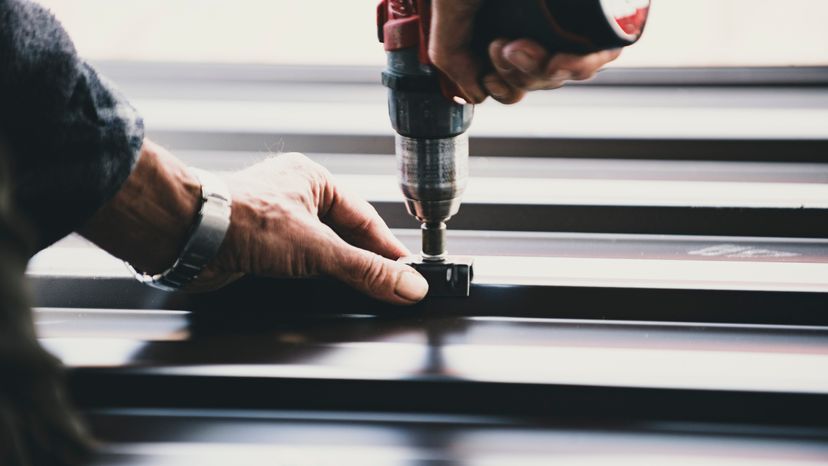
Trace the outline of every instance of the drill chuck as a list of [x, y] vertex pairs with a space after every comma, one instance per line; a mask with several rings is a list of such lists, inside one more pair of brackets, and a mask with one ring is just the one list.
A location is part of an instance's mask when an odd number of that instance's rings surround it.
[[396, 151], [400, 186], [405, 198], [407, 211], [423, 223], [438, 223], [446, 221], [458, 212], [462, 196], [467, 185], [469, 152], [467, 134], [461, 134], [453, 137], [432, 139], [412, 138], [400, 135], [396, 135]]

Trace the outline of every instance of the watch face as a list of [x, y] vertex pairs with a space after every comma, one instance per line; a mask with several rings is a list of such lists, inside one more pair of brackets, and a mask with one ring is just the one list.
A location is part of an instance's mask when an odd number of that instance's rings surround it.
[[638, 39], [642, 32], [647, 19], [650, 5], [650, 0], [601, 0], [601, 5], [610, 24], [619, 36], [633, 41]]

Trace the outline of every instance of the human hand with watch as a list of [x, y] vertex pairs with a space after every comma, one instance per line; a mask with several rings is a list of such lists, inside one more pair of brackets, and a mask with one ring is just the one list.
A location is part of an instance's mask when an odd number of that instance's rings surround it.
[[[393, 234], [371, 205], [337, 184], [329, 171], [299, 153], [275, 155], [246, 169], [209, 181], [213, 185], [204, 187], [211, 191], [227, 191], [230, 202], [229, 221], [217, 246], [183, 264], [188, 248], [204, 249], [205, 245], [192, 244], [216, 233], [203, 230], [217, 227], [200, 221], [198, 213], [221, 199], [202, 199], [202, 180], [163, 147], [145, 139], [137, 164], [117, 195], [100, 209], [80, 231], [82, 235], [146, 275], [143, 281], [154, 282], [148, 276], [156, 275], [155, 283], [169, 289], [179, 286], [188, 291], [204, 291], [216, 289], [244, 275], [297, 278], [324, 275], [333, 277], [374, 298], [398, 305], [414, 304], [426, 295], [429, 285], [418, 272], [395, 259], [411, 253]], [[165, 285], [164, 272], [169, 276], [183, 277]]]

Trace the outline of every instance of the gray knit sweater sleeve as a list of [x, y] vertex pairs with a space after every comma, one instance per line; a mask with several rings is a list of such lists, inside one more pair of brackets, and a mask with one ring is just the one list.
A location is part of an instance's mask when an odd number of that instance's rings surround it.
[[130, 173], [138, 156], [144, 135], [143, 122], [135, 110], [118, 91], [77, 55], [73, 44], [59, 22], [45, 8], [26, 0], [0, 0], [0, 143], [12, 172], [12, 190], [17, 213], [34, 228], [36, 245], [41, 249], [77, 228], [114, 195]]

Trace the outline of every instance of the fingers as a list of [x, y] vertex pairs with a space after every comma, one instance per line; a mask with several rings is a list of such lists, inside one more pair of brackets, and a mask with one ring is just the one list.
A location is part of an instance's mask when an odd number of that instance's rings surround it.
[[327, 182], [330, 200], [321, 220], [330, 227], [327, 239], [328, 247], [313, 248], [319, 253], [318, 258], [321, 271], [376, 299], [400, 305], [414, 304], [424, 298], [428, 290], [428, 284], [422, 276], [409, 266], [395, 261], [399, 257], [411, 254], [405, 246], [396, 238], [376, 211], [369, 203], [345, 189], [336, 186], [329, 175]]
[[493, 41], [488, 54], [495, 71], [483, 77], [482, 81], [478, 81], [483, 69], [480, 62], [471, 51], [475, 12], [480, 8], [481, 0], [434, 0], [432, 4], [431, 36], [429, 46], [429, 55], [433, 64], [459, 87], [465, 100], [472, 103], [482, 102], [489, 94], [501, 103], [510, 104], [520, 101], [528, 90], [554, 89], [562, 86], [567, 80], [582, 80], [591, 78], [600, 68], [618, 57], [620, 50], [605, 51], [587, 55], [558, 54], [552, 55], [541, 45], [532, 40], [524, 39], [509, 41], [502, 39]]
[[499, 56], [495, 57], [500, 62], [511, 66], [513, 70], [506, 78], [511, 85], [527, 91], [546, 89], [554, 89], [562, 86], [571, 76], [565, 69], [549, 68], [550, 54], [539, 44], [529, 39], [520, 39], [503, 44]]
[[432, 16], [430, 28], [429, 56], [433, 64], [438, 68], [462, 90], [465, 95], [461, 96], [470, 103], [480, 103], [486, 98], [486, 93], [477, 82], [480, 72], [480, 64], [471, 52], [470, 48], [472, 39], [474, 14], [480, 6], [481, 0], [434, 0], [432, 4]]
[[603, 67], [620, 56], [621, 49], [614, 49], [593, 53], [588, 55], [558, 54], [552, 57], [546, 67], [545, 73], [547, 77], [558, 73], [567, 77], [567, 79], [580, 80], [590, 79]]
[[322, 219], [327, 224], [338, 234], [349, 243], [376, 253], [387, 258], [394, 259], [412, 254], [391, 231], [377, 212], [368, 202], [340, 187], [333, 186], [332, 181], [333, 197], [327, 212]]
[[512, 76], [534, 79], [543, 79], [544, 66], [547, 62], [550, 55], [544, 47], [533, 40], [523, 39], [508, 41], [502, 39], [498, 41], [501, 45], [500, 50], [501, 54], [500, 61], [516, 71]]
[[331, 237], [334, 253], [326, 255], [321, 266], [323, 272], [336, 278], [371, 297], [394, 304], [405, 305], [413, 304], [423, 299], [428, 291], [428, 284], [424, 278], [412, 268], [404, 264], [380, 256], [371, 252], [355, 247], [336, 237]]
[[483, 78], [485, 90], [498, 101], [508, 104], [520, 101], [528, 90], [553, 89], [563, 86], [567, 80], [584, 80], [593, 77], [597, 71], [620, 55], [620, 49], [603, 51], [585, 55], [566, 54], [562, 53], [551, 55], [540, 44], [528, 39], [520, 39], [511, 41], [504, 39], [497, 39], [490, 44], [489, 55], [494, 71]]
[[508, 40], [503, 39], [499, 39], [492, 42], [489, 48], [489, 55], [495, 72], [490, 73], [484, 77], [483, 84], [490, 95], [496, 100], [505, 104], [511, 104], [516, 103], [522, 99], [526, 92], [522, 87], [524, 80], [521, 73], [511, 62], [507, 60], [503, 54], [503, 47], [508, 44]]

